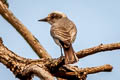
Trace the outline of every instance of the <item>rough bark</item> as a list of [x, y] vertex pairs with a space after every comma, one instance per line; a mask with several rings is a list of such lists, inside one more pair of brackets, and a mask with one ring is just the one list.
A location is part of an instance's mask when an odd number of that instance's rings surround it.
[[108, 72], [112, 70], [112, 66], [110, 65], [105, 65], [97, 67], [87, 68], [79, 68], [75, 66], [65, 65], [64, 61], [64, 57], [61, 57], [57, 59], [47, 59], [43, 58], [36, 60], [28, 59], [21, 57], [17, 55], [13, 52], [8, 49], [8, 48], [4, 46], [2, 41], [0, 38], [0, 62], [2, 63], [13, 72], [16, 77], [22, 80], [31, 80], [33, 75], [35, 75], [42, 79], [47, 80], [53, 80], [53, 76], [65, 79], [74, 80], [72, 79], [81, 80], [86, 80], [87, 75], [90, 74], [96, 73], [99, 72]]
[[[28, 59], [21, 57], [17, 55], [6, 47], [3, 43], [1, 37], [0, 40], [0, 62], [3, 64], [13, 72], [15, 76], [21, 80], [32, 80], [32, 77], [35, 75], [39, 77], [40, 79], [47, 80], [53, 80], [55, 76], [56, 77], [60, 79], [58, 80], [86, 80], [88, 74], [92, 74], [100, 72], [109, 72], [112, 70], [112, 66], [108, 64], [101, 66], [94, 67], [88, 68], [90, 67], [84, 68], [79, 68], [76, 66], [65, 65], [64, 61], [64, 57], [61, 57], [56, 59], [52, 59], [50, 55], [47, 52], [42, 46], [39, 42], [25, 26], [18, 20], [8, 8], [8, 6], [5, 1], [6, 0], [0, 0], [0, 13], [4, 19], [5, 19], [20, 33], [29, 44], [32, 48], [37, 54], [37, 55], [42, 58], [37, 60]], [[114, 43], [110, 44], [102, 44], [98, 46], [82, 50], [76, 53], [79, 59], [85, 57], [89, 55], [95, 54], [99, 52], [108, 51], [119, 49], [120, 49], [120, 43]]]
[[120, 49], [120, 41], [119, 43], [105, 44], [104, 45], [102, 44], [99, 45], [94, 47], [82, 50], [76, 53], [79, 59], [80, 58], [86, 57], [86, 56], [95, 54], [99, 52], [108, 51]]
[[49, 73], [47, 69], [44, 65], [48, 64], [50, 62], [47, 62], [51, 60], [47, 59], [49, 60], [45, 59], [41, 59], [37, 60], [28, 59], [21, 57], [17, 55], [13, 52], [11, 51], [3, 45], [1, 39], [0, 41], [0, 62], [2, 63], [14, 73], [14, 75], [22, 80], [24, 80], [31, 79], [32, 77], [32, 75], [36, 75], [42, 79], [46, 80], [51, 79], [49, 80], [53, 80], [53, 76]]
[[2, 2], [1, 0], [0, 2], [0, 12], [3, 18], [7, 20], [5, 21], [7, 21], [19, 32], [28, 43], [37, 54], [40, 58], [51, 58], [51, 57], [39, 42], [32, 34], [26, 27], [26, 26], [23, 25], [14, 15]]

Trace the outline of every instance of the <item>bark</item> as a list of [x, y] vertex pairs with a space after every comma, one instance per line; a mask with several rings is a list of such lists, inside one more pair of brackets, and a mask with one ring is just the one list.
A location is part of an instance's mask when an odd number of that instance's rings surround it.
[[82, 50], [76, 53], [79, 59], [80, 58], [86, 57], [86, 56], [95, 54], [99, 52], [108, 51], [120, 49], [120, 42], [118, 43], [104, 44], [105, 45], [101, 44], [99, 45], [94, 47]]
[[2, 41], [0, 38], [0, 62], [2, 63], [13, 72], [16, 77], [22, 80], [31, 80], [34, 75], [35, 75], [42, 79], [47, 80], [52, 80], [54, 79], [53, 76], [65, 79], [72, 80], [74, 79], [79, 80], [86, 80], [87, 75], [90, 74], [96, 73], [99, 72], [110, 72], [112, 70], [112, 66], [110, 65], [105, 65], [97, 67], [85, 68], [79, 68], [76, 66], [65, 65], [64, 58], [65, 57], [61, 57], [57, 59], [47, 59], [43, 58], [36, 60], [28, 59], [21, 57], [17, 55], [13, 52], [8, 49], [8, 48], [4, 46]]
[[47, 80], [53, 80], [53, 76], [48, 72], [47, 67], [43, 66], [49, 63], [47, 62], [50, 61], [46, 59], [42, 59], [36, 60], [28, 59], [21, 57], [17, 55], [13, 52], [11, 51], [3, 45], [1, 39], [0, 41], [0, 62], [2, 63], [13, 72], [16, 77], [22, 80], [30, 80], [32, 79], [32, 75], [36, 75], [42, 79]]
[[[39, 77], [40, 79], [47, 80], [53, 80], [55, 76], [56, 77], [60, 80], [86, 80], [87, 76], [87, 75], [96, 73], [101, 72], [108, 72], [112, 71], [112, 66], [108, 64], [102, 66], [82, 68], [78, 68], [77, 66], [65, 65], [64, 57], [61, 57], [56, 59], [52, 59], [50, 55], [47, 52], [42, 46], [39, 42], [25, 26], [18, 20], [8, 8], [7, 3], [6, 4], [5, 0], [0, 0], [0, 13], [4, 19], [5, 19], [20, 33], [32, 48], [41, 59], [34, 60], [32, 59], [28, 59], [21, 57], [17, 55], [6, 47], [6, 45], [5, 47], [1, 38], [0, 39], [0, 62], [3, 64], [13, 72], [15, 76], [21, 80], [32, 80], [32, 77], [35, 75]], [[119, 49], [120, 49], [120, 43], [113, 43], [111, 44], [102, 44], [98, 46], [82, 50], [76, 53], [79, 59], [99, 52], [108, 51]]]
[[37, 54], [40, 58], [51, 58], [51, 57], [39, 42], [32, 34], [26, 27], [26, 26], [23, 25], [14, 15], [2, 2], [1, 0], [0, 3], [0, 12], [3, 18], [7, 20], [5, 21], [7, 21], [19, 32], [28, 43], [31, 47]]
[[0, 0], [6, 7], [9, 7], [9, 4], [8, 4], [7, 0]]

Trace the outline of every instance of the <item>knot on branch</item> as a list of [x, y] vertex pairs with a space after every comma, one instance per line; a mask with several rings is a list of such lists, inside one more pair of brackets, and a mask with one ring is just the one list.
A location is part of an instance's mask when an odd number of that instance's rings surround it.
[[78, 79], [81, 80], [86, 80], [87, 76], [87, 72], [79, 72]]
[[[84, 70], [78, 70], [80, 69], [76, 66], [64, 65], [58, 73], [54, 75], [56, 75], [61, 76], [63, 78], [70, 80], [86, 80], [87, 76], [87, 72]], [[61, 74], [62, 75], [60, 75], [60, 74]]]
[[64, 57], [61, 57], [57, 59], [51, 59], [51, 61], [48, 61], [50, 62], [45, 65], [50, 71], [50, 72], [54, 74], [55, 73], [60, 70], [58, 69], [63, 66], [65, 64], [65, 60]]

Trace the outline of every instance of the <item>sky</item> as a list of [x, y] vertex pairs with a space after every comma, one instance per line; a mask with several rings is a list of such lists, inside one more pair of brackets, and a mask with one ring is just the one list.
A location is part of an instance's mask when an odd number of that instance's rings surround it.
[[[30, 31], [37, 38], [47, 51], [54, 58], [58, 58], [60, 55], [60, 51], [59, 46], [57, 46], [50, 35], [50, 26], [48, 23], [40, 22], [36, 21], [38, 20], [45, 17], [50, 13], [54, 11], [60, 11], [66, 14], [70, 20], [71, 20], [76, 24], [77, 30], [77, 36], [75, 41], [73, 44], [74, 49], [76, 52], [85, 49], [96, 46], [102, 43], [103, 44], [107, 44], [111, 43], [120, 42], [120, 0], [33, 0], [13, 0], [8, 0], [9, 4], [9, 8], [13, 13]], [[75, 64], [81, 68], [98, 66], [106, 64], [110, 64], [114, 67], [112, 71], [113, 72], [102, 72], [94, 74], [91, 74], [87, 76], [87, 80], [120, 80], [119, 73], [120, 75], [120, 61], [119, 63], [120, 57], [120, 50], [115, 50], [113, 51], [101, 52], [81, 59]], [[5, 20], [0, 15], [0, 36], [3, 40], [5, 45], [7, 47], [18, 55], [26, 58], [37, 59], [39, 58], [31, 48], [16, 30]], [[4, 66], [4, 65], [0, 63], [0, 79], [3, 80], [18, 80], [9, 69]], [[39, 80], [36, 76], [33, 80]]]

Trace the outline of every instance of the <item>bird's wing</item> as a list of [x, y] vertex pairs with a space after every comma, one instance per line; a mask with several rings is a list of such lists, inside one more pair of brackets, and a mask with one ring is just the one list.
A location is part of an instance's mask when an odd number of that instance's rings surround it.
[[68, 45], [71, 43], [71, 37], [69, 32], [66, 28], [59, 25], [52, 25], [51, 29], [50, 33], [51, 31], [51, 36], [54, 38], [59, 40]]

